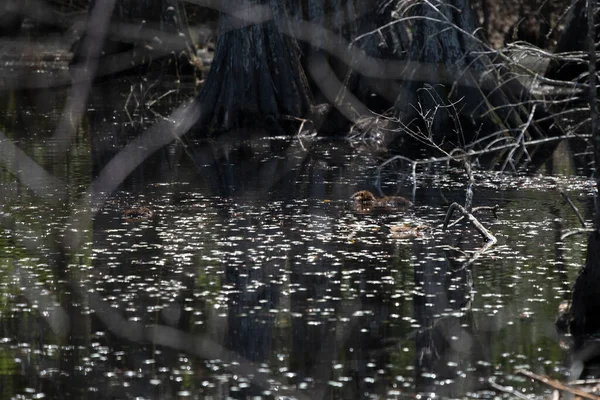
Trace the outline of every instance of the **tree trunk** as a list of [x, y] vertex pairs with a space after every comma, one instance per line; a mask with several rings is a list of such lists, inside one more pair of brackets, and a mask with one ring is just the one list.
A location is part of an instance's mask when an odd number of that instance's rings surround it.
[[[380, 60], [404, 60], [411, 42], [404, 23], [387, 24], [393, 21], [391, 16], [396, 4], [390, 2], [374, 1], [359, 1], [355, 6], [348, 8], [344, 23], [338, 34], [351, 43], [351, 47], [359, 49], [367, 56]], [[382, 113], [392, 107], [400, 86], [394, 80], [368, 77], [353, 69], [353, 65], [342, 65], [338, 62], [332, 65], [344, 79], [344, 90], [352, 93], [373, 112]]]
[[[287, 0], [246, 0], [241, 4], [269, 7], [274, 16], [274, 20], [235, 29], [241, 23], [236, 17], [244, 20], [253, 16], [223, 15], [213, 67], [197, 100], [202, 104], [204, 125], [210, 132], [231, 130], [255, 120], [258, 126], [271, 125], [283, 116], [322, 118], [318, 113], [329, 108], [313, 108], [311, 91], [319, 101], [333, 104], [338, 111], [328, 114], [326, 126], [322, 127], [316, 120], [314, 126], [322, 132], [339, 132], [348, 128], [348, 122], [356, 122], [359, 117], [386, 110], [393, 104], [398, 89], [391, 80], [370, 78], [355, 70], [351, 59], [330, 57], [331, 47], [342, 49], [348, 46], [378, 60], [402, 57], [408, 45], [408, 35], [401, 24], [377, 30], [390, 21], [394, 2], [345, 0], [306, 0], [302, 2]], [[303, 57], [303, 64], [299, 64], [298, 47]], [[373, 31], [356, 42], [357, 36]], [[302, 66], [306, 68], [309, 80], [305, 78]], [[272, 74], [274, 84], [260, 84], [271, 80]], [[283, 70], [289, 78], [281, 79]], [[252, 60], [246, 63], [238, 58]], [[284, 22], [283, 16], [291, 23]]]
[[[573, 52], [588, 52], [591, 40], [598, 44], [600, 37], [600, 32], [596, 27], [593, 34], [588, 35], [588, 23], [585, 0], [576, 0], [567, 14], [564, 30], [558, 41], [555, 51], [557, 54]], [[585, 84], [589, 76], [588, 63], [581, 57], [574, 57], [571, 61], [563, 59], [551, 59], [546, 70], [545, 77], [555, 80], [568, 82], [572, 81]], [[581, 154], [577, 157], [573, 157], [576, 170], [588, 171], [590, 166], [594, 161], [594, 157], [590, 149], [590, 141], [583, 139], [574, 139], [567, 143], [570, 154]], [[575, 93], [572, 95], [573, 101], [569, 103], [563, 103], [552, 106], [554, 112], [560, 112], [569, 107], [577, 106], [586, 98]], [[594, 16], [596, 26], [600, 22], [597, 15]], [[587, 112], [579, 117], [583, 119], [588, 117]]]
[[196, 101], [200, 103], [202, 116], [196, 130], [201, 134], [222, 132], [244, 127], [279, 129], [283, 121], [290, 117], [304, 117], [311, 111], [312, 97], [299, 59], [294, 40], [280, 32], [278, 23], [283, 23], [283, 11], [278, 0], [240, 0], [240, 7], [236, 10], [238, 15], [222, 14], [214, 59], [205, 84], [202, 88]]
[[355, 123], [363, 116], [371, 116], [373, 112], [383, 112], [391, 108], [398, 91], [398, 83], [389, 79], [369, 77], [365, 70], [356, 67], [365, 56], [378, 62], [388, 59], [401, 59], [408, 48], [409, 38], [404, 25], [399, 23], [388, 25], [392, 20], [391, 15], [396, 6], [395, 2], [375, 0], [306, 0], [304, 13], [299, 12], [301, 7], [298, 1], [293, 14], [295, 21], [308, 22], [309, 26], [318, 26], [308, 34], [301, 29], [292, 30], [292, 34], [300, 38], [302, 51], [306, 56], [303, 61], [317, 103], [326, 102], [334, 106], [320, 132], [339, 134], [347, 130], [350, 123]]
[[[586, 261], [579, 274], [573, 287], [572, 302], [569, 310], [570, 324], [570, 330], [576, 340], [576, 345], [582, 346], [587, 335], [594, 335], [600, 333], [600, 304], [598, 300], [600, 296], [600, 198], [597, 192], [594, 197], [595, 212], [594, 219], [594, 230], [588, 237]], [[592, 142], [592, 146], [595, 160], [594, 171], [596, 182], [596, 188], [600, 189], [600, 142], [599, 115], [597, 98], [596, 47], [597, 30], [594, 26], [594, 21], [597, 11], [595, 0], [588, 0], [583, 9], [584, 15], [583, 19], [586, 23], [587, 33], [588, 73], [588, 100], [590, 109]]]
[[596, 231], [589, 236], [587, 246], [587, 254], [586, 261], [577, 278], [573, 287], [573, 293], [570, 313], [571, 317], [570, 330], [576, 341], [580, 344], [585, 335], [591, 335], [600, 332], [600, 304], [597, 299], [600, 299], [600, 234]]
[[[534, 110], [527, 102], [535, 99], [525, 87], [509, 75], [508, 68], [497, 67], [487, 54], [480, 35], [476, 34], [478, 25], [468, 0], [445, 0], [434, 7], [429, 4], [419, 5], [414, 14], [423, 17], [415, 20], [413, 27], [413, 38], [409, 58], [416, 66], [409, 70], [401, 92], [396, 101], [396, 108], [401, 121], [414, 131], [421, 131], [426, 139], [447, 151], [457, 148], [478, 150], [501, 138], [509, 141], [522, 135], [521, 140], [545, 138], [547, 133], [558, 136], [560, 130], [551, 127], [551, 123], [537, 124], [535, 119], [548, 115], [539, 103]], [[535, 151], [529, 150], [529, 157], [522, 151], [510, 155], [514, 165], [524, 164], [528, 161], [537, 168], [551, 153], [541, 146]], [[410, 135], [394, 135], [390, 138], [398, 144], [418, 149], [423, 147], [422, 142], [415, 142]], [[508, 148], [504, 153], [499, 152], [494, 156], [483, 160], [488, 167], [494, 166], [510, 152]], [[476, 147], [471, 145], [474, 140], [479, 140]]]
[[[555, 51], [556, 53], [573, 52], [581, 51], [586, 52], [589, 46], [589, 40], [587, 31], [586, 4], [586, 0], [576, 0], [567, 14], [564, 30], [558, 41]], [[545, 76], [555, 80], [570, 81], [574, 80], [585, 81], [588, 70], [587, 62], [558, 60], [555, 59], [550, 61]], [[592, 39], [597, 43], [599, 38], [597, 31]]]

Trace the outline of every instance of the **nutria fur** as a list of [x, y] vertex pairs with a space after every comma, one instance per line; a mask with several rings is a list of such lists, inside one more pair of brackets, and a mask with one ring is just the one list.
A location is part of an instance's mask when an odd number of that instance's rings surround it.
[[149, 208], [145, 207], [140, 207], [138, 208], [128, 209], [123, 212], [123, 217], [126, 219], [140, 219], [151, 218], [153, 215], [153, 213]]
[[356, 205], [362, 207], [409, 207], [413, 205], [411, 201], [403, 197], [399, 196], [387, 196], [378, 198], [371, 192], [366, 190], [362, 190], [353, 194], [350, 198], [354, 199]]

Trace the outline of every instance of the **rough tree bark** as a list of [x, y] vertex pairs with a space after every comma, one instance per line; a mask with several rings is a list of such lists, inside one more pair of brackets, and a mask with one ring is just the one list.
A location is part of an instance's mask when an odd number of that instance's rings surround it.
[[[588, 239], [586, 261], [579, 274], [573, 287], [571, 306], [569, 310], [570, 330], [576, 340], [576, 345], [582, 346], [587, 335], [592, 335], [600, 333], [600, 304], [598, 300], [600, 296], [600, 198], [596, 190], [594, 202], [595, 209], [594, 218], [594, 228]], [[596, 189], [600, 189], [600, 126], [597, 96], [597, 87], [598, 81], [596, 71], [596, 52], [598, 31], [594, 23], [598, 10], [596, 6], [596, 0], [588, 0], [583, 9], [587, 31], [588, 75], [588, 99], [590, 110], [592, 145], [595, 163], [594, 168], [594, 173], [596, 181]]]
[[[241, 125], [238, 121], [272, 121], [287, 115], [322, 119], [328, 107], [313, 108], [311, 91], [319, 103], [328, 102], [341, 111], [327, 115], [327, 124], [319, 130], [338, 133], [362, 115], [371, 115], [371, 110], [382, 111], [390, 107], [395, 98], [394, 83], [388, 80], [369, 78], [353, 70], [352, 62], [330, 56], [324, 42], [339, 48], [345, 48], [349, 44], [370, 56], [381, 59], [398, 58], [407, 47], [408, 36], [401, 25], [392, 26], [353, 42], [361, 34], [373, 31], [389, 22], [395, 2], [372, 0], [367, 1], [349, 0], [310, 0], [302, 1], [280, 0], [246, 0], [242, 4], [269, 7], [275, 20], [236, 29], [237, 19], [252, 19], [251, 15], [223, 15], [213, 68], [199, 97], [208, 121], [204, 123], [210, 131], [229, 130]], [[268, 82], [272, 74], [274, 84], [265, 85], [260, 82]], [[281, 79], [282, 70], [286, 72], [290, 78]], [[353, 103], [347, 108], [343, 103]], [[315, 120], [315, 128], [321, 125]], [[243, 57], [251, 62], [243, 62]]]
[[[392, 12], [396, 6], [395, 2], [375, 0], [309, 0], [307, 20], [319, 24], [343, 40], [352, 48], [362, 51], [366, 56], [381, 60], [399, 60], [404, 59], [410, 43], [409, 37], [404, 24], [397, 23], [387, 26], [392, 20]], [[339, 92], [351, 92], [372, 111], [381, 112], [387, 109], [393, 104], [398, 89], [390, 79], [378, 79], [366, 76], [341, 60], [328, 56], [327, 60], [336, 74], [343, 82], [344, 87]], [[316, 38], [311, 44], [313, 51], [319, 51], [322, 38]]]
[[283, 23], [283, 7], [279, 0], [240, 0], [235, 15], [224, 13], [221, 18], [215, 54], [211, 69], [196, 101], [200, 104], [202, 116], [197, 126], [199, 134], [216, 133], [244, 127], [264, 128], [277, 131], [288, 117], [304, 117], [311, 111], [312, 97], [301, 65], [294, 40], [280, 31], [278, 24]]
[[[588, 34], [588, 23], [585, 0], [575, 0], [566, 16], [564, 30], [561, 35], [556, 46], [555, 53], [587, 52], [591, 43], [598, 43], [600, 36], [600, 30], [595, 28], [593, 33]], [[579, 83], [586, 83], [589, 75], [588, 64], [584, 57], [574, 56], [571, 60], [565, 59], [551, 58], [544, 77], [555, 80], [567, 82], [571, 81]], [[588, 171], [590, 166], [594, 161], [594, 157], [590, 149], [590, 142], [585, 139], [567, 141], [570, 154], [579, 154], [582, 156], [572, 157], [576, 170]], [[586, 103], [587, 99], [586, 95], [572, 94], [573, 101], [569, 103], [560, 103], [550, 106], [552, 110], [558, 113], [569, 107], [577, 107], [582, 102]], [[596, 26], [600, 21], [597, 14], [594, 17]], [[565, 98], [564, 93], [559, 96]], [[587, 114], [580, 117], [586, 118]]]
[[[405, 59], [410, 46], [410, 39], [405, 24], [400, 23], [388, 24], [393, 21], [392, 17], [393, 11], [396, 6], [395, 2], [375, 1], [374, 4], [365, 4], [368, 8], [360, 9], [361, 13], [351, 20], [353, 22], [343, 34], [346, 39], [352, 41], [359, 37], [355, 42], [355, 46], [364, 51], [367, 56], [383, 60], [393, 60], [397, 61]], [[348, 89], [354, 93], [370, 110], [380, 113], [385, 111], [392, 107], [400, 87], [398, 82], [387, 79], [382, 79], [367, 77], [354, 70], [350, 69], [347, 75], [347, 81], [350, 85]], [[373, 34], [364, 35], [372, 31]]]
[[572, 300], [570, 311], [570, 331], [576, 340], [576, 345], [581, 345], [586, 335], [591, 335], [600, 332], [600, 304], [598, 300], [600, 297], [600, 233], [596, 230], [588, 237], [586, 261], [579, 274], [573, 287]]

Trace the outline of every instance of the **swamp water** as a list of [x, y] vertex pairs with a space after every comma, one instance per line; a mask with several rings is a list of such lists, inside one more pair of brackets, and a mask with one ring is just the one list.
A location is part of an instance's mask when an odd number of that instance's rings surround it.
[[[419, 171], [416, 181], [389, 169], [377, 178], [375, 156], [344, 141], [317, 141], [309, 143], [281, 138], [213, 142], [192, 146], [190, 141], [176, 142], [156, 152], [97, 207], [86, 207], [86, 194], [100, 170], [130, 137], [166, 114], [181, 98], [146, 111], [137, 106], [123, 113], [134, 86], [112, 89], [116, 100], [107, 102], [106, 92], [92, 97], [69, 153], [59, 154], [57, 142], [49, 140], [60, 118], [62, 102], [44, 112], [17, 94], [4, 106], [1, 130], [56, 180], [28, 173], [18, 180], [7, 168], [0, 168], [0, 398], [325, 398], [511, 398], [492, 389], [489, 379], [522, 392], [543, 394], [545, 389], [515, 373], [520, 367], [564, 380], [570, 357], [554, 327], [559, 303], [566, 298], [585, 255], [585, 236], [560, 237], [578, 226], [577, 218], [556, 189], [565, 190], [588, 221], [591, 210], [591, 184], [586, 178], [553, 176], [511, 176], [483, 173], [475, 174], [474, 206], [498, 206], [498, 220], [484, 210], [478, 217], [498, 239], [498, 243], [474, 260], [472, 253], [483, 246], [483, 238], [469, 226], [460, 224], [444, 233], [440, 228], [450, 202], [464, 203], [465, 175], [455, 170]], [[416, 204], [411, 210], [355, 210], [349, 196], [361, 188], [376, 191], [377, 181], [386, 194], [403, 194]], [[395, 239], [388, 226], [405, 223], [426, 226], [423, 236]], [[123, 218], [123, 209], [147, 207], [154, 213], [151, 218]]]

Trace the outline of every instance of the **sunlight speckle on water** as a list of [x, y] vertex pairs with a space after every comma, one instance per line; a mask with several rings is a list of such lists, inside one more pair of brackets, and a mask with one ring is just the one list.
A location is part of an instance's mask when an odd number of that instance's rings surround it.
[[[499, 240], [487, 253], [473, 257], [485, 242], [469, 225], [459, 224], [443, 232], [441, 226], [450, 201], [464, 202], [465, 179], [459, 170], [418, 171], [413, 187], [410, 178], [387, 170], [380, 179], [385, 193], [407, 196], [416, 204], [412, 209], [358, 210], [349, 197], [360, 188], [376, 191], [376, 160], [343, 142], [317, 142], [309, 154], [288, 139], [259, 139], [231, 147], [231, 143], [200, 145], [192, 152], [178, 142], [152, 156], [97, 208], [83, 212], [78, 208], [84, 191], [109, 157], [90, 144], [82, 131], [77, 150], [67, 155], [70, 169], [61, 172], [69, 194], [60, 205], [40, 199], [6, 173], [0, 174], [0, 189], [8, 194], [0, 210], [0, 383], [7, 396], [54, 396], [67, 389], [71, 395], [100, 391], [106, 396], [144, 398], [230, 396], [365, 398], [420, 396], [491, 398], [487, 378], [496, 377], [505, 384], [535, 392], [535, 386], [513, 373], [518, 367], [533, 368], [561, 377], [566, 356], [553, 327], [560, 301], [566, 298], [584, 255], [584, 241], [580, 235], [561, 240], [561, 234], [579, 226], [575, 215], [556, 190], [564, 188], [584, 215], [590, 216], [590, 185], [588, 179], [545, 176], [513, 176], [476, 172], [474, 206], [498, 206], [498, 220], [484, 210], [477, 217]], [[81, 229], [72, 229], [84, 237], [78, 249], [68, 249], [65, 261], [57, 245], [68, 232], [66, 225], [75, 216], [88, 219]], [[23, 147], [48, 166], [53, 156], [42, 139], [23, 142]], [[394, 238], [391, 226], [424, 226], [424, 234]], [[102, 112], [100, 105], [89, 112], [91, 121], [106, 129], [93, 114]]]

